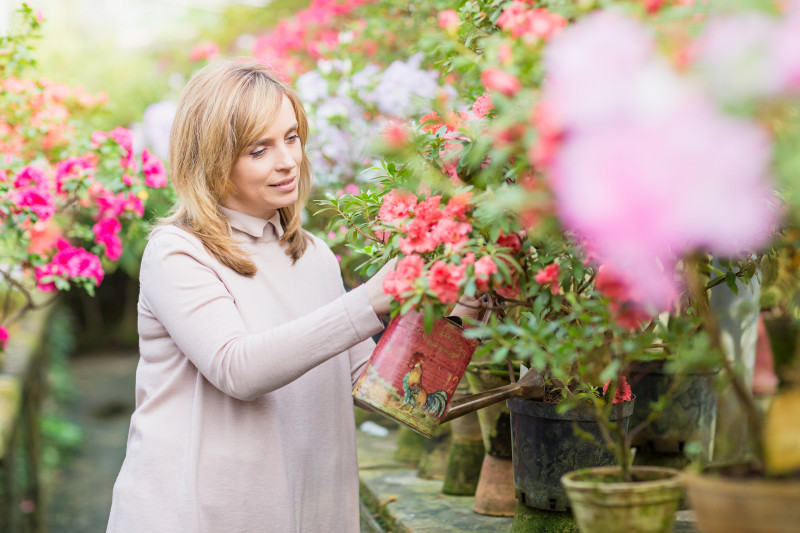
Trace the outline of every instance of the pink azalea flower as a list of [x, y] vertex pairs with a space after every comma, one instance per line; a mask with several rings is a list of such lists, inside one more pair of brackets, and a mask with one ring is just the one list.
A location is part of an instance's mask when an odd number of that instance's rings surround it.
[[219, 48], [214, 42], [209, 41], [196, 44], [192, 47], [189, 57], [190, 62], [196, 62], [201, 60], [205, 60], [209, 61], [219, 56], [220, 53]]
[[31, 225], [29, 229], [30, 241], [28, 248], [28, 252], [32, 254], [42, 254], [53, 248], [61, 237], [61, 229], [51, 218], [46, 221], [41, 220]]
[[382, 222], [386, 224], [396, 224], [405, 220], [409, 217], [412, 209], [416, 206], [417, 202], [416, 196], [409, 192], [393, 190], [384, 196], [382, 204], [378, 215]]
[[146, 147], [142, 152], [141, 156], [142, 160], [142, 171], [145, 176], [145, 185], [154, 188], [160, 188], [167, 185], [167, 175], [164, 165], [160, 159], [151, 153]]
[[417, 280], [421, 275], [424, 269], [424, 262], [420, 256], [416, 255], [410, 255], [399, 260], [395, 270], [388, 272], [383, 282], [383, 288], [386, 293], [394, 296], [400, 299], [403, 294], [412, 290]]
[[432, 238], [438, 243], [449, 244], [453, 246], [456, 250], [468, 241], [468, 234], [472, 229], [471, 223], [463, 222], [458, 222], [450, 218], [443, 218], [434, 225], [431, 231]]
[[542, 269], [540, 269], [535, 276], [535, 281], [541, 285], [550, 284], [550, 289], [553, 294], [559, 294], [560, 292], [559, 278], [560, 268], [557, 263], [553, 263]]
[[73, 247], [66, 241], [62, 239], [57, 244], [58, 250], [51, 259], [50, 263], [35, 268], [35, 276], [38, 288], [45, 292], [51, 292], [56, 290], [55, 282], [46, 279], [55, 276], [68, 280], [79, 278], [94, 280], [95, 286], [99, 285], [104, 276], [100, 259], [95, 255], [81, 248]]
[[431, 252], [435, 250], [438, 244], [429, 230], [430, 226], [427, 222], [420, 218], [416, 218], [406, 227], [407, 237], [404, 237], [399, 240], [399, 247], [403, 254], [410, 255], [414, 253], [422, 253]]
[[104, 217], [97, 222], [92, 228], [96, 238], [97, 243], [105, 246], [105, 253], [109, 260], [116, 261], [121, 256], [122, 250], [122, 245], [121, 240], [118, 236], [121, 230], [121, 224], [115, 217]]
[[501, 230], [496, 243], [499, 247], [505, 247], [509, 248], [514, 252], [521, 250], [521, 241], [520, 237], [516, 234], [512, 233], [506, 234]]
[[10, 198], [12, 204], [11, 208], [14, 213], [23, 213], [26, 209], [31, 211], [37, 216], [39, 220], [46, 220], [53, 216], [55, 212], [55, 200], [47, 189], [34, 186], [30, 186], [15, 190], [11, 193]]
[[451, 9], [441, 11], [438, 15], [437, 20], [439, 27], [447, 31], [453, 31], [457, 29], [460, 24], [460, 20], [456, 11]]
[[509, 97], [513, 95], [520, 90], [521, 84], [518, 78], [511, 74], [495, 67], [489, 67], [482, 72], [481, 76], [481, 80], [483, 84], [487, 89], [497, 91]]
[[[612, 403], [621, 403], [632, 400], [632, 392], [625, 376], [621, 376], [619, 385], [616, 392], [615, 396], [612, 401]], [[605, 394], [608, 388], [610, 381], [604, 384], [603, 389], [603, 394]]]
[[5, 326], [0, 326], [0, 350], [4, 350], [7, 346], [9, 336], [8, 331]]
[[441, 200], [441, 196], [437, 195], [427, 198], [418, 204], [415, 209], [415, 218], [423, 221], [429, 226], [431, 226], [441, 219], [444, 213], [439, 208]]
[[490, 256], [483, 256], [475, 262], [474, 270], [476, 281], [476, 286], [479, 290], [484, 291], [488, 290], [490, 280], [492, 275], [498, 272], [497, 264], [494, 261]]
[[82, 157], [71, 157], [59, 162], [56, 166], [55, 175], [56, 190], [59, 194], [65, 192], [63, 187], [66, 182], [72, 179], [80, 179], [83, 170], [91, 170], [95, 168], [94, 163]]
[[474, 115], [479, 118], [485, 118], [494, 107], [491, 97], [490, 93], [485, 93], [477, 99], [473, 104], [472, 109]]
[[510, 32], [513, 38], [528, 38], [533, 37], [548, 40], [556, 34], [567, 25], [567, 20], [562, 16], [542, 8], [530, 9], [526, 3], [519, 0], [515, 0], [503, 12], [497, 20], [497, 25]]
[[459, 286], [467, 265], [453, 265], [440, 261], [436, 261], [431, 268], [428, 278], [429, 284], [429, 288], [436, 293], [439, 301], [444, 304], [451, 303], [456, 303], [458, 300]]
[[390, 120], [383, 129], [382, 135], [387, 145], [394, 149], [400, 149], [408, 145], [410, 141], [410, 136], [409, 131], [404, 123], [398, 120]]
[[42, 170], [34, 166], [28, 165], [18, 172], [13, 185], [18, 188], [30, 187], [43, 188], [47, 187], [48, 178], [46, 173]]
[[92, 146], [96, 148], [102, 145], [109, 137], [108, 133], [101, 131], [94, 131], [91, 135], [91, 142]]
[[447, 217], [459, 219], [463, 219], [466, 217], [466, 213], [471, 206], [470, 201], [472, 197], [472, 192], [465, 192], [453, 196], [444, 208], [444, 216]]
[[[696, 248], [727, 256], [757, 248], [769, 238], [776, 217], [769, 173], [771, 150], [769, 137], [756, 123], [723, 114], [694, 84], [679, 77], [655, 53], [655, 46], [646, 30], [621, 15], [607, 12], [591, 15], [563, 32], [548, 49], [549, 85], [545, 94], [566, 133], [550, 165], [551, 183], [556, 197], [558, 214], [566, 227], [590, 242], [603, 262], [613, 264], [633, 290], [639, 303], [659, 310], [668, 307], [676, 293], [674, 270], [677, 258]], [[584, 94], [584, 99], [567, 103], [567, 95]], [[586, 62], [584, 53], [602, 60]], [[593, 87], [588, 96], [584, 88]], [[658, 91], [651, 89], [657, 81]]]

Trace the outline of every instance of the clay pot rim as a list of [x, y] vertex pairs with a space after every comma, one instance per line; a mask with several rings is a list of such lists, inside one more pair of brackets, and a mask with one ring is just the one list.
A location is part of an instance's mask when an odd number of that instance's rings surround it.
[[765, 476], [744, 478], [715, 473], [704, 472], [693, 469], [688, 469], [683, 472], [685, 480], [687, 486], [701, 484], [709, 488], [723, 490], [735, 487], [749, 487], [745, 490], [757, 490], [766, 492], [773, 491], [779, 492], [784, 495], [786, 491], [793, 492], [800, 498], [800, 480], [796, 479], [790, 479], [772, 478]]
[[607, 493], [629, 492], [633, 491], [640, 492], [669, 489], [682, 490], [684, 484], [684, 472], [673, 468], [655, 466], [635, 465], [631, 467], [631, 472], [644, 472], [661, 474], [665, 477], [654, 480], [630, 482], [604, 482], [595, 480], [591, 481], [576, 480], [575, 477], [588, 474], [593, 475], [605, 475], [619, 472], [620, 468], [616, 466], [593, 467], [574, 470], [565, 474], [561, 478], [561, 482], [565, 489], [586, 490], [600, 490]]

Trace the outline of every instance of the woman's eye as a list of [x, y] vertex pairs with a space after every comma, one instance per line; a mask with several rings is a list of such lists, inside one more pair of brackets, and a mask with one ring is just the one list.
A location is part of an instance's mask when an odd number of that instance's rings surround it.
[[251, 153], [251, 157], [256, 158], [258, 158], [262, 156], [266, 151], [266, 149], [262, 149]]
[[287, 138], [287, 142], [294, 142], [299, 139], [299, 135], [295, 134], [293, 135], [292, 135]]

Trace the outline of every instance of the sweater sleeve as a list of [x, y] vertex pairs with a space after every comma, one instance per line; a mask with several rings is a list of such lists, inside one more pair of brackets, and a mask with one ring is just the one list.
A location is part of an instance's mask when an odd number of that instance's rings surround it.
[[286, 385], [321, 363], [363, 341], [382, 329], [383, 325], [372, 309], [364, 286], [345, 294], [307, 315], [259, 333], [249, 333], [232, 296], [209, 263], [209, 257], [201, 245], [173, 232], [162, 232], [149, 242], [144, 254], [140, 276], [142, 300], [167, 331], [174, 342], [210, 383], [225, 393], [242, 400], [251, 400]]

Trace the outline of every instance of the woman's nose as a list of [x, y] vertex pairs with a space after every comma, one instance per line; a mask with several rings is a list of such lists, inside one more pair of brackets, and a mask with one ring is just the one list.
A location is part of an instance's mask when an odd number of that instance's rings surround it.
[[291, 170], [297, 166], [297, 162], [294, 156], [293, 147], [287, 144], [282, 144], [280, 150], [279, 156], [277, 161], [277, 165], [278, 169], [285, 170]]

